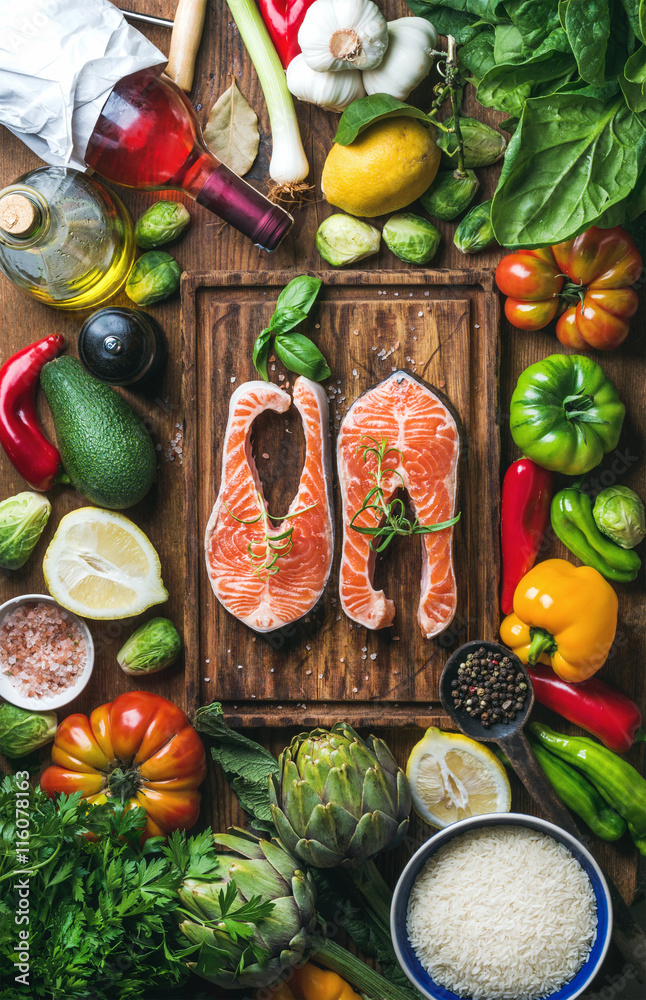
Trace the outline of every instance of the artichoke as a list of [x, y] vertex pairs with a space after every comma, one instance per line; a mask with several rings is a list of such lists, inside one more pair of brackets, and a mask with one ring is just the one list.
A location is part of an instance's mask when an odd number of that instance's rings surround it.
[[[214, 880], [185, 879], [179, 891], [183, 909], [195, 915], [197, 920], [185, 919], [179, 928], [193, 945], [202, 945], [197, 961], [189, 965], [203, 978], [225, 989], [263, 987], [275, 982], [285, 970], [306, 960], [313, 945], [320, 941], [315, 905], [316, 893], [312, 877], [298, 868], [298, 864], [278, 840], [262, 840], [237, 827], [225, 835], [214, 835], [214, 842], [229, 851], [217, 854], [221, 866]], [[252, 937], [231, 934], [223, 922], [222, 904], [226, 902], [226, 891], [233, 882], [237, 890], [235, 906], [241, 906], [259, 897], [274, 904], [269, 914], [255, 923]]]
[[273, 820], [280, 838], [290, 852], [302, 861], [318, 868], [341, 867], [349, 869], [357, 868], [384, 850], [400, 843], [408, 827], [411, 804], [411, 794], [407, 779], [383, 741], [370, 735], [366, 742], [347, 723], [336, 723], [330, 731], [319, 729], [296, 736], [279, 758], [279, 774], [270, 777], [270, 795]]

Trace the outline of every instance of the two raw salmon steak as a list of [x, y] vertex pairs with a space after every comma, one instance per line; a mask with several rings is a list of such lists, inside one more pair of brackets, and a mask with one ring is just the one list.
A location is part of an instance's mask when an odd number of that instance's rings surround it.
[[[306, 454], [298, 492], [281, 524], [276, 524], [267, 511], [250, 441], [253, 422], [266, 408], [285, 413], [291, 403], [290, 395], [272, 383], [250, 382], [240, 386], [232, 396], [224, 444], [220, 490], [206, 529], [206, 561], [209, 578], [216, 597], [227, 610], [258, 632], [269, 632], [303, 617], [316, 605], [327, 583], [333, 558], [334, 542], [327, 399], [323, 387], [300, 376], [295, 382], [293, 401], [303, 420]], [[387, 453], [380, 470], [380, 495], [385, 506], [405, 490], [418, 525], [427, 528], [451, 519], [455, 513], [459, 435], [455, 420], [443, 402], [417, 378], [399, 370], [358, 398], [346, 413], [339, 430], [337, 456], [342, 505], [343, 536], [340, 581], [341, 604], [347, 616], [373, 630], [393, 624], [395, 604], [373, 586], [376, 540], [372, 533], [386, 519], [375, 506], [364, 508], [366, 497], [374, 490], [377, 458], [370, 446], [377, 441]], [[456, 589], [452, 557], [452, 527], [421, 535], [423, 562], [418, 618], [423, 634], [430, 638], [448, 627], [456, 611]]]

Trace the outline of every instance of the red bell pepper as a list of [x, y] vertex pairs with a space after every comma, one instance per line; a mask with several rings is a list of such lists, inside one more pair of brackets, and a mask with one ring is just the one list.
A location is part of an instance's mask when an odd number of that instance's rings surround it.
[[513, 611], [513, 596], [519, 582], [533, 566], [540, 550], [547, 527], [550, 522], [550, 505], [552, 496], [553, 478], [552, 472], [542, 468], [527, 458], [521, 458], [510, 466], [503, 480], [501, 514], [502, 582], [501, 595], [501, 609], [506, 616]]
[[64, 345], [64, 338], [56, 333], [27, 346], [8, 359], [0, 370], [0, 442], [12, 464], [34, 490], [45, 491], [51, 488], [56, 481], [70, 481], [61, 475], [61, 455], [45, 436], [36, 411], [35, 397], [39, 374], [44, 365], [60, 353]]
[[569, 721], [595, 736], [608, 748], [617, 753], [626, 753], [636, 740], [641, 741], [646, 738], [641, 731], [642, 714], [638, 705], [617, 689], [595, 676], [576, 683], [565, 682], [548, 666], [538, 664], [529, 669], [537, 701]]
[[257, 0], [261, 14], [284, 68], [287, 69], [290, 63], [301, 51], [298, 41], [298, 33], [308, 8], [313, 4], [314, 0]]

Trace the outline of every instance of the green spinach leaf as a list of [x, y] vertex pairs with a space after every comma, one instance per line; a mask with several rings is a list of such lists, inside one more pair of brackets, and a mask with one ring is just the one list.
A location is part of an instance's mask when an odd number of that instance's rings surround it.
[[299, 334], [277, 335], [274, 344], [277, 355], [288, 370], [304, 376], [314, 381], [322, 381], [331, 375], [330, 369], [323, 355], [316, 345], [306, 336]]
[[349, 145], [369, 126], [380, 120], [392, 117], [409, 117], [428, 122], [428, 116], [422, 111], [386, 94], [376, 94], [354, 100], [341, 116], [334, 141], [340, 145]]
[[600, 86], [605, 82], [605, 67], [606, 53], [610, 31], [610, 12], [608, 0], [569, 0], [565, 14], [565, 30], [578, 66], [580, 76], [589, 84]]
[[646, 4], [641, 0], [620, 0], [624, 9], [633, 33], [644, 43], [646, 43]]
[[479, 83], [477, 89], [477, 99], [482, 105], [519, 116], [522, 112], [526, 102], [532, 96], [537, 96], [537, 89], [542, 84], [548, 84], [547, 92], [551, 93], [557, 86], [570, 77], [575, 68], [575, 64], [571, 55], [563, 52], [554, 52], [540, 55], [521, 63], [506, 63], [497, 65], [486, 73]]
[[641, 45], [639, 49], [627, 60], [623, 72], [619, 78], [620, 85], [629, 108], [636, 113], [646, 112], [646, 45]]
[[476, 15], [453, 9], [444, 4], [443, 0], [407, 0], [408, 5], [412, 12], [418, 16], [424, 17], [432, 22], [439, 34], [446, 35], [450, 34], [454, 36], [458, 44], [463, 44], [478, 35], [483, 27]]
[[492, 221], [497, 241], [509, 248], [545, 246], [570, 239], [594, 224], [600, 215], [629, 195], [637, 182], [646, 148], [646, 128], [619, 97], [609, 104], [576, 94], [531, 99], [526, 103], [519, 125], [508, 147], [498, 188], [493, 198]]
[[467, 43], [461, 47], [459, 55], [460, 62], [467, 70], [471, 72], [475, 81], [479, 81], [485, 74], [489, 70], [495, 66], [494, 47], [495, 39], [494, 30], [487, 30], [481, 32]]
[[512, 23], [516, 26], [522, 35], [524, 48], [527, 54], [531, 54], [540, 45], [544, 42], [549, 35], [560, 27], [558, 5], [552, 0], [507, 0], [506, 8]]

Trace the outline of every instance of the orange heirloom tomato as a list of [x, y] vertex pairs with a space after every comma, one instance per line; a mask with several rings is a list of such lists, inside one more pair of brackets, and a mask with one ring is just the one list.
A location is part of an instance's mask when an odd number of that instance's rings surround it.
[[642, 273], [642, 258], [631, 237], [620, 227], [605, 229], [593, 227], [573, 240], [539, 250], [521, 250], [503, 258], [496, 269], [496, 280], [499, 290], [506, 295], [505, 314], [512, 325], [524, 330], [538, 330], [544, 327], [561, 311], [555, 332], [561, 343], [576, 350], [594, 349], [607, 350], [618, 346], [626, 339], [629, 329], [628, 321], [636, 312], [639, 300], [636, 292], [630, 287]]
[[69, 795], [79, 790], [89, 803], [98, 804], [112, 797], [145, 809], [148, 817], [142, 837], [166, 836], [176, 829], [187, 830], [198, 820], [201, 796], [198, 789], [206, 774], [206, 758], [202, 741], [181, 709], [166, 699], [146, 691], [134, 691], [123, 694], [94, 710], [89, 718], [81, 713], [66, 717], [58, 727], [51, 754], [54, 764], [44, 771], [39, 785], [50, 798], [61, 791]]

